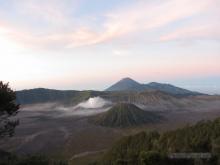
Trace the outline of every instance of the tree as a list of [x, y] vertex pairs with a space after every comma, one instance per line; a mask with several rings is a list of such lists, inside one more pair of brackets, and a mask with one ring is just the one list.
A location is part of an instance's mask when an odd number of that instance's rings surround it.
[[18, 120], [14, 119], [12, 119], [18, 112], [19, 106], [20, 105], [16, 104], [16, 93], [10, 88], [8, 83], [6, 83], [4, 84], [1, 80], [0, 82], [0, 138], [4, 137], [8, 137], [13, 135], [15, 127], [19, 124]]
[[167, 160], [165, 156], [158, 152], [154, 151], [142, 151], [140, 154], [139, 158], [140, 160], [140, 164], [143, 165], [165, 165], [167, 164]]

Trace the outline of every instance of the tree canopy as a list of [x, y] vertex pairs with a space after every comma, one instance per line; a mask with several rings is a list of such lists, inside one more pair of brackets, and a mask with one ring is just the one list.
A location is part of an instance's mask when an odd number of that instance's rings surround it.
[[19, 107], [19, 106], [16, 102], [16, 93], [10, 88], [8, 83], [3, 83], [1, 80], [0, 83], [0, 138], [10, 136], [12, 136], [15, 128], [18, 124], [19, 123], [17, 119], [13, 119], [13, 117], [17, 114]]
[[212, 159], [206, 161], [206, 165], [213, 165], [217, 164], [216, 159], [217, 157], [220, 161], [220, 118], [213, 121], [202, 121], [193, 126], [187, 126], [184, 128], [178, 129], [174, 131], [170, 131], [160, 134], [156, 132], [142, 132], [131, 136], [125, 137], [118, 141], [104, 156], [101, 164], [110, 165], [120, 164], [133, 165], [149, 165], [153, 164], [158, 165], [194, 165], [194, 159], [182, 159], [178, 160], [168, 159], [168, 155], [174, 153], [212, 153]]

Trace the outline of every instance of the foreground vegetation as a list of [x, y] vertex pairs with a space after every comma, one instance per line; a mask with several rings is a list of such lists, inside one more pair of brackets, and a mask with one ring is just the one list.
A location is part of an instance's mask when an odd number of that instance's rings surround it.
[[8, 83], [3, 83], [1, 80], [0, 82], [0, 139], [5, 137], [9, 137], [13, 136], [14, 131], [15, 127], [19, 124], [18, 120], [13, 120], [10, 118], [14, 116], [18, 113], [19, 105], [15, 103], [16, 97], [16, 95], [14, 91], [10, 88]]
[[[122, 139], [116, 143], [108, 153], [106, 153], [102, 160], [101, 159], [100, 164], [113, 165], [119, 164], [134, 165], [168, 165], [172, 164], [179, 165], [192, 165], [196, 162], [195, 164], [200, 165], [201, 163], [205, 163], [209, 165], [216, 165], [219, 157], [220, 149], [220, 117], [214, 121], [202, 121], [198, 123], [194, 126], [187, 126], [184, 128], [173, 131], [165, 132], [167, 133], [160, 134], [156, 132], [148, 132], [150, 133], [142, 132], [137, 134], [133, 136], [129, 136]], [[186, 159], [169, 159], [168, 156], [171, 153], [205, 153], [209, 152], [212, 153], [212, 158], [204, 161], [198, 160]]]

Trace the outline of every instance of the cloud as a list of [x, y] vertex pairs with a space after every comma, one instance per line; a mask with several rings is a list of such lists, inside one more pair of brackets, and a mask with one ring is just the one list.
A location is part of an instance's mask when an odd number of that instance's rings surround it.
[[[68, 46], [85, 45], [96, 44], [105, 42], [109, 41], [137, 33], [145, 33], [149, 32], [154, 29], [162, 28], [167, 25], [183, 19], [203, 13], [203, 12], [211, 9], [215, 5], [214, 1], [212, 2], [205, 0], [198, 1], [184, 0], [181, 1], [177, 0], [171, 0], [169, 1], [158, 1], [154, 3], [144, 2], [137, 2], [137, 4], [127, 7], [114, 10], [106, 14], [106, 19], [102, 25], [102, 31], [93, 33], [91, 29], [83, 32], [84, 36], [83, 40], [75, 40]], [[75, 33], [76, 38], [78, 37], [77, 33]]]
[[[59, 28], [57, 29], [53, 27], [51, 31], [47, 31], [43, 28], [39, 28], [39, 32], [33, 31], [34, 27], [29, 30], [30, 31], [20, 28], [13, 28], [12, 26], [8, 27], [9, 31], [6, 35], [16, 42], [35, 47], [36, 46], [46, 48], [56, 47], [67, 48], [73, 48], [75, 47], [92, 45], [109, 42], [123, 38], [125, 41], [127, 37], [131, 38], [137, 34], [146, 34], [151, 33], [152, 30], [160, 30], [169, 25], [185, 19], [189, 19], [193, 17], [199, 17], [200, 14], [209, 13], [219, 5], [218, 0], [197, 0], [193, 1], [189, 0], [152, 1], [139, 1], [129, 5], [113, 9], [108, 12], [102, 13], [103, 20], [99, 22], [97, 26], [95, 27], [90, 24], [90, 20], [88, 20], [84, 17], [78, 18], [73, 14], [70, 16], [71, 7], [73, 7], [72, 2], [69, 8], [68, 1], [63, 1], [67, 3], [61, 3], [61, 1], [38, 1], [34, 0], [28, 1], [24, 0], [20, 5], [20, 9], [24, 9], [23, 13], [27, 16], [28, 15], [39, 17], [39, 21], [44, 20], [44, 21], [56, 23]], [[214, 35], [211, 28], [199, 27], [196, 24], [195, 27], [184, 29], [176, 29], [175, 31], [160, 37], [164, 41], [174, 39], [181, 35], [188, 35], [192, 37], [190, 38], [201, 36], [197, 33], [201, 33], [205, 30], [206, 38], [212, 39]], [[80, 24], [79, 22], [88, 22], [84, 24]], [[75, 4], [77, 1], [71, 1]], [[95, 16], [100, 18], [100, 15]], [[78, 22], [75, 20], [81, 20], [82, 20]], [[184, 37], [187, 39], [191, 37]]]
[[219, 28], [220, 30], [220, 24], [218, 25], [210, 24], [212, 25], [204, 25], [198, 26], [200, 25], [194, 26], [190, 26], [177, 29], [176, 30], [169, 33], [160, 37], [160, 41], [165, 41], [182, 40], [201, 40], [205, 39], [212, 40], [220, 40], [220, 33]]
[[48, 23], [49, 24], [66, 24], [69, 20], [70, 22], [70, 12], [74, 13], [75, 10], [79, 3], [75, 0], [61, 0], [63, 1], [57, 0], [22, 0], [20, 1], [15, 1], [14, 0], [13, 5], [17, 13], [18, 14], [26, 18], [27, 19], [33, 19], [29, 21], [38, 21], [39, 25], [43, 21]]
[[199, 4], [197, 3], [193, 3], [192, 1], [186, 0], [178, 1], [180, 0], [172, 0], [168, 1], [157, 1], [154, 3], [144, 2], [138, 3], [129, 7], [115, 11], [109, 14], [109, 19], [106, 23], [106, 32], [110, 33], [119, 34], [123, 34], [134, 31], [140, 30], [144, 31], [149, 29], [161, 27], [167, 24], [199, 13], [205, 10], [207, 5], [208, 0], [202, 0]]

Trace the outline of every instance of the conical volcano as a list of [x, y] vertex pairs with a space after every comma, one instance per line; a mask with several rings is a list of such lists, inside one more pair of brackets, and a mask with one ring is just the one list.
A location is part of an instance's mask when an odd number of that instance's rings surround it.
[[127, 127], [140, 125], [148, 123], [152, 123], [157, 122], [161, 120], [161, 117], [157, 114], [152, 112], [148, 112], [141, 109], [133, 104], [127, 103], [119, 103], [115, 105], [112, 108], [106, 112], [102, 113], [97, 115], [92, 118], [92, 122], [98, 125], [109, 127]]

